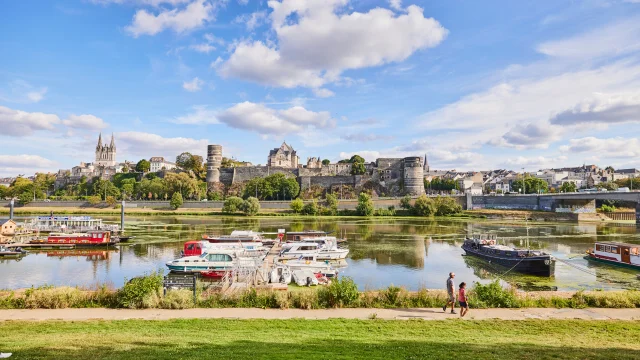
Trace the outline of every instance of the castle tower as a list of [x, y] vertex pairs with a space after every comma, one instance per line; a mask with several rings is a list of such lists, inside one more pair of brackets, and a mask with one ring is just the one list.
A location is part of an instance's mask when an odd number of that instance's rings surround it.
[[207, 183], [220, 183], [220, 169], [222, 161], [222, 145], [208, 145], [207, 150], [207, 172], [206, 179]]
[[417, 196], [424, 194], [424, 175], [422, 159], [419, 157], [407, 157], [403, 159], [404, 167], [404, 184], [406, 195]]

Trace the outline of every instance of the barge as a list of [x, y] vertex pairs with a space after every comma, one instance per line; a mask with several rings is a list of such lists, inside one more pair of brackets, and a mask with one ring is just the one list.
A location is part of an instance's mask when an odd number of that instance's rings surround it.
[[117, 239], [112, 239], [110, 231], [89, 231], [85, 233], [50, 233], [46, 239], [41, 239], [30, 241], [30, 244], [36, 244], [56, 246], [67, 245], [73, 245], [78, 247], [89, 246], [105, 246], [114, 245], [118, 243]]

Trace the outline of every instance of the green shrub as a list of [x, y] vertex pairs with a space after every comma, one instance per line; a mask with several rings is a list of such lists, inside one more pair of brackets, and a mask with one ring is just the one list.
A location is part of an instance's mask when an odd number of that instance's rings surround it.
[[254, 197], [250, 197], [244, 201], [242, 205], [242, 211], [247, 215], [252, 216], [250, 215], [255, 215], [259, 212], [260, 208], [260, 204], [258, 199]]
[[222, 212], [227, 214], [234, 213], [241, 210], [244, 203], [244, 201], [239, 197], [235, 196], [231, 196], [226, 199], [223, 205]]
[[358, 204], [356, 208], [356, 213], [361, 216], [372, 216], [374, 213], [374, 205], [372, 200], [370, 196], [366, 193], [363, 192], [359, 194], [358, 200]]
[[408, 195], [407, 195], [403, 197], [400, 202], [400, 207], [403, 209], [407, 210], [411, 210], [413, 207], [411, 203], [412, 198]]
[[305, 204], [302, 209], [302, 214], [307, 215], [317, 215], [318, 211], [317, 201], [314, 199], [310, 202]]
[[87, 201], [90, 205], [94, 206], [100, 203], [101, 201], [101, 200], [100, 196], [94, 195], [95, 196], [91, 196], [87, 197]]
[[520, 307], [520, 303], [513, 288], [507, 289], [503, 288], [498, 280], [496, 280], [486, 285], [476, 282], [469, 296], [470, 303], [473, 307], [486, 308], [513, 308]]
[[413, 208], [414, 214], [421, 216], [430, 216], [436, 214], [436, 207], [434, 201], [430, 198], [425, 195], [422, 195], [416, 199]]
[[445, 196], [443, 197], [439, 196], [435, 198], [436, 211], [435, 215], [440, 216], [445, 216], [457, 214], [462, 212], [462, 207], [453, 197]]
[[160, 303], [160, 307], [166, 309], [184, 309], [193, 308], [194, 306], [193, 291], [186, 289], [180, 289], [178, 290], [173, 290], [167, 291], [167, 293], [162, 299]]
[[304, 206], [304, 204], [303, 200], [298, 198], [291, 201], [290, 205], [290, 209], [296, 214], [301, 212]]
[[387, 305], [392, 307], [396, 307], [400, 305], [399, 303], [400, 299], [400, 294], [402, 290], [402, 288], [396, 286], [390, 285], [387, 289], [382, 291], [381, 293]]
[[154, 272], [148, 275], [134, 278], [130, 280], [118, 291], [117, 298], [118, 306], [126, 308], [152, 308], [157, 306], [160, 301], [160, 291], [162, 290], [163, 278], [161, 274]]
[[181, 193], [177, 192], [174, 192], [171, 199], [170, 204], [171, 208], [175, 210], [182, 206], [183, 204], [183, 199]]
[[351, 277], [343, 277], [342, 278], [333, 280], [328, 286], [318, 289], [317, 294], [319, 303], [321, 307], [351, 307], [356, 305], [360, 296], [357, 286]]
[[610, 206], [606, 204], [602, 204], [601, 209], [602, 212], [614, 212], [616, 211], [616, 207], [614, 206]]
[[333, 194], [329, 193], [325, 195], [325, 203], [327, 210], [328, 214], [326, 215], [336, 215], [338, 211], [338, 207], [339, 203], [337, 196]]

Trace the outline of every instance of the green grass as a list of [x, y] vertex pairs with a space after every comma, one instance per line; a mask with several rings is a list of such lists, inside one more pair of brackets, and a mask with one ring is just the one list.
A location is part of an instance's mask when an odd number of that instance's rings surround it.
[[17, 359], [167, 359], [404, 359], [640, 359], [640, 322], [555, 320], [539, 321], [501, 321], [497, 320], [469, 321], [452, 320], [448, 321], [320, 320], [296, 320], [182, 320], [160, 321], [129, 320], [125, 321], [47, 322], [19, 322], [7, 321], [0, 324], [0, 349], [4, 352], [12, 352]]

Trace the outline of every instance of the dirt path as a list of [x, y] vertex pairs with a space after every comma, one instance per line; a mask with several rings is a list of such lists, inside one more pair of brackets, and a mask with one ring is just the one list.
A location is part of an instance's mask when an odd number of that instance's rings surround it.
[[[75, 321], [100, 319], [109, 320], [120, 320], [133, 319], [156, 320], [203, 318], [252, 319], [289, 319], [293, 318], [314, 319], [347, 318], [352, 319], [417, 319], [432, 320], [455, 319], [460, 316], [444, 312], [440, 309], [349, 309], [309, 310], [289, 309], [285, 310], [271, 309], [239, 308], [217, 309], [197, 309], [175, 310], [154, 309], [138, 310], [93, 308], [89, 309], [46, 309], [24, 310], [0, 310], [0, 321], [15, 320], [35, 321], [54, 320]], [[574, 319], [597, 320], [640, 320], [640, 309], [602, 309], [598, 308], [580, 309], [532, 309], [472, 309], [464, 319], [482, 320], [487, 319], [520, 320], [533, 319]]]

